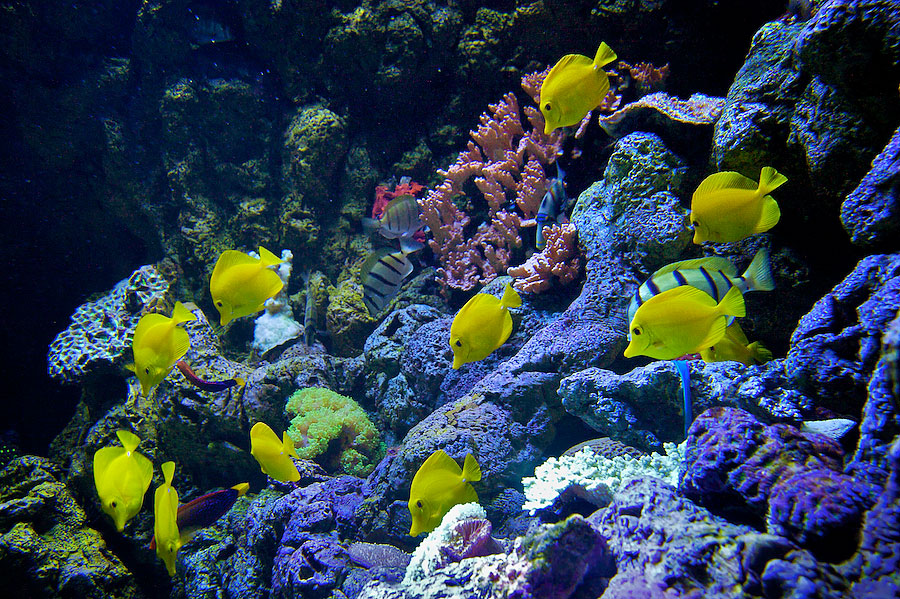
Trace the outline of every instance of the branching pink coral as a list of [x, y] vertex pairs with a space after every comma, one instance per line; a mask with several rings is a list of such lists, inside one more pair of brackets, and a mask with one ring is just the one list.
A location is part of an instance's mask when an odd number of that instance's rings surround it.
[[[524, 111], [531, 129], [525, 131], [518, 102], [513, 93], [507, 93], [500, 102], [489, 106], [489, 113], [482, 114], [477, 130], [470, 132], [472, 139], [447, 171], [438, 171], [446, 179], [419, 201], [422, 220], [432, 234], [429, 245], [441, 264], [438, 272], [445, 287], [468, 290], [503, 273], [509, 265], [511, 250], [522, 246], [519, 229], [532, 223], [547, 184], [544, 166], [552, 163], [561, 149], [564, 134], [559, 130], [548, 136], [543, 134], [543, 119], [539, 111], [529, 105]], [[454, 197], [463, 193], [464, 184], [474, 177], [474, 186], [481, 192], [487, 205], [486, 218], [473, 233], [469, 228], [471, 218], [454, 204]]]
[[543, 251], [535, 254], [524, 264], [518, 267], [509, 268], [506, 273], [515, 278], [514, 287], [520, 291], [539, 293], [551, 287], [556, 279], [561, 284], [570, 283], [579, 276], [582, 264], [577, 245], [577, 232], [573, 223], [545, 227], [544, 234], [547, 244]]

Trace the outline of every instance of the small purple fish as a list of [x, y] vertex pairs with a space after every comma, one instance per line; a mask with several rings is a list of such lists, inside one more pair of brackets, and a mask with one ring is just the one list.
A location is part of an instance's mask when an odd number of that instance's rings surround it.
[[188, 381], [195, 386], [205, 391], [216, 392], [225, 390], [235, 386], [243, 386], [246, 382], [238, 377], [231, 379], [220, 381], [209, 381], [202, 379], [196, 375], [188, 364], [180, 360], [176, 365]]
[[[178, 507], [176, 520], [182, 544], [186, 544], [204, 528], [211, 526], [222, 516], [229, 511], [239, 497], [245, 494], [249, 487], [249, 483], [241, 483], [228, 489], [223, 489], [206, 494]], [[150, 550], [156, 549], [155, 536], [150, 543]]]

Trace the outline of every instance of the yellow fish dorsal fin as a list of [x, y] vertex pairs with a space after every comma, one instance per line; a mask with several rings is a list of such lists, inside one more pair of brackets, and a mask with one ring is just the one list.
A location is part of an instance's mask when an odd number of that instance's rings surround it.
[[213, 284], [229, 270], [236, 266], [260, 264], [260, 260], [253, 258], [247, 254], [236, 250], [226, 250], [220, 256], [215, 265], [211, 278], [211, 284]]
[[282, 263], [283, 260], [270, 251], [263, 247], [259, 245], [260, 262], [262, 267], [265, 268]]
[[765, 196], [763, 202], [762, 213], [760, 219], [754, 228], [753, 233], [761, 233], [767, 231], [776, 225], [780, 219], [780, 209], [776, 201], [770, 196]]
[[[662, 304], [674, 301], [694, 301], [710, 307], [716, 306], [715, 300], [707, 293], [699, 289], [689, 285], [682, 285], [663, 292], [650, 298], [643, 304], [644, 306]], [[632, 328], [637, 317], [632, 320]], [[737, 289], [735, 286], [731, 289]]]
[[297, 459], [300, 459], [296, 451], [293, 440], [287, 433], [287, 431], [283, 432], [282, 445], [282, 450], [288, 455]]
[[237, 491], [239, 497], [245, 495], [249, 488], [249, 484], [245, 482], [244, 483], [240, 483], [231, 487], [233, 489]]
[[511, 285], [512, 284], [507, 283], [500, 302], [501, 307], [508, 308], [510, 307], [515, 308], [522, 306], [522, 301], [520, 296]]
[[128, 452], [133, 452], [138, 446], [141, 440], [133, 433], [127, 430], [121, 429], [116, 431], [116, 434], [124, 449]]
[[743, 346], [748, 346], [749, 341], [742, 329], [736, 320], [726, 328], [726, 335], [736, 342]]
[[140, 343], [142, 337], [151, 329], [156, 326], [166, 324], [171, 322], [171, 318], [162, 314], [154, 313], [150, 313], [141, 317], [135, 329], [134, 338], [135, 342]]
[[457, 462], [442, 450], [437, 450], [422, 464], [417, 475], [421, 473], [432, 473], [438, 471], [444, 471], [461, 476], [462, 470]]
[[197, 320], [196, 315], [191, 312], [184, 304], [179, 301], [175, 304], [173, 311], [172, 321], [175, 326], [184, 322]]
[[767, 195], [780, 186], [788, 181], [787, 177], [779, 173], [775, 168], [766, 166], [761, 169], [760, 178], [758, 186], [761, 195]]
[[468, 453], [465, 458], [462, 473], [463, 479], [468, 482], [476, 482], [481, 480], [482, 474], [480, 466], [477, 462], [473, 454]]
[[678, 270], [698, 269], [703, 267], [709, 270], [720, 270], [725, 274], [730, 277], [737, 275], [737, 270], [733, 263], [724, 258], [715, 256], [686, 260], [669, 264], [661, 268], [652, 274], [650, 278]]
[[703, 197], [717, 191], [725, 189], [758, 190], [758, 183], [736, 172], [730, 171], [723, 171], [709, 176], [703, 180], [694, 193], [694, 198]]
[[601, 42], [600, 46], [599, 46], [594, 58], [593, 63], [594, 68], [599, 69], [617, 59], [617, 55], [605, 42]]
[[[569, 54], [562, 57], [554, 66], [545, 78], [541, 91], [544, 92], [544, 86], [547, 86], [548, 90], [552, 90], [553, 86], [559, 83], [559, 79], [565, 76], [567, 70], [574, 67], [590, 67], [593, 63], [590, 58], [579, 54]], [[540, 97], [542, 103], [547, 99], [543, 96]]]
[[167, 461], [161, 465], [161, 470], [163, 474], [165, 480], [165, 484], [171, 486], [174, 477], [175, 465], [174, 461]]

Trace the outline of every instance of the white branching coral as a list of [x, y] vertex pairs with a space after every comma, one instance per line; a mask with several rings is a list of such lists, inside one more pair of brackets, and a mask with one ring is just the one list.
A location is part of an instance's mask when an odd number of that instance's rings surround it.
[[664, 443], [665, 456], [657, 453], [638, 458], [623, 456], [607, 458], [597, 454], [588, 447], [572, 456], [552, 457], [535, 469], [535, 476], [523, 478], [523, 483], [526, 501], [523, 509], [534, 510], [551, 505], [558, 495], [569, 486], [576, 485], [597, 496], [607, 495], [608, 499], [628, 480], [645, 476], [655, 476], [675, 485], [678, 481], [679, 468], [683, 460], [686, 444]]

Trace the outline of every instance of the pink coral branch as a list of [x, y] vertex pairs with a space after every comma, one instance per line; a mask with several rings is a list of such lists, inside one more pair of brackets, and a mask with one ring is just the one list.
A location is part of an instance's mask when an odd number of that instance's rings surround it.
[[551, 287], [556, 279], [561, 284], [567, 284], [575, 280], [580, 274], [582, 265], [577, 245], [577, 231], [572, 223], [543, 228], [547, 245], [543, 251], [535, 254], [521, 266], [508, 268], [507, 274], [515, 278], [514, 286], [517, 290], [533, 293], [539, 293]]

